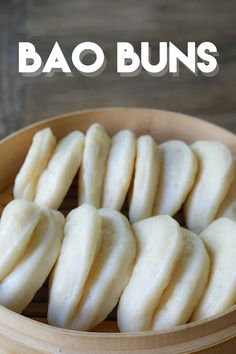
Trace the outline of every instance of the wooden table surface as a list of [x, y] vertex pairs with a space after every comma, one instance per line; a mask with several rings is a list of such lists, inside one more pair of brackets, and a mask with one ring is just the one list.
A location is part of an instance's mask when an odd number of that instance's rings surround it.
[[[55, 115], [86, 108], [121, 106], [152, 107], [187, 113], [209, 120], [236, 132], [236, 0], [184, 0], [180, 1], [160, 0], [122, 0], [118, 1], [106, 0], [95, 1], [89, 0], [50, 0], [46, 1], [26, 0], [0, 0], [0, 138], [30, 123]], [[212, 41], [217, 46], [219, 53], [219, 72], [215, 77], [207, 78], [200, 74], [196, 77], [186, 69], [182, 68], [179, 77], [174, 77], [170, 74], [160, 77], [152, 77], [144, 72], [135, 77], [121, 77], [116, 72], [116, 41], [130, 41], [139, 51], [141, 41], [150, 41], [153, 49], [161, 41], [171, 41], [183, 50], [187, 41]], [[85, 77], [74, 70], [71, 78], [62, 73], [56, 73], [52, 76], [24, 77], [17, 73], [18, 67], [17, 47], [20, 40], [33, 42], [45, 61], [56, 39], [60, 44], [69, 63], [73, 48], [79, 43], [85, 41], [94, 41], [103, 48], [107, 59], [107, 65], [105, 71], [97, 77]]]

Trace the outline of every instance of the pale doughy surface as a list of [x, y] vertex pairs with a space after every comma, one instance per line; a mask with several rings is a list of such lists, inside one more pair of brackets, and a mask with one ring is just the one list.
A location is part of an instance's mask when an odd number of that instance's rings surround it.
[[97, 208], [101, 208], [101, 202], [103, 189], [103, 185], [106, 168], [106, 166], [110, 145], [110, 139], [105, 130], [101, 125], [96, 123], [91, 125], [87, 132], [85, 137], [85, 141], [82, 164], [80, 169], [79, 180], [79, 204], [90, 204]]
[[159, 330], [168, 329], [188, 322], [206, 287], [209, 272], [210, 262], [208, 254], [200, 237], [188, 230], [182, 228], [183, 236], [183, 240], [184, 244], [182, 253], [178, 262], [175, 270], [168, 286], [164, 291], [159, 304], [155, 312], [153, 319], [153, 330]]
[[236, 259], [235, 255], [236, 245], [236, 223], [226, 218], [222, 218], [215, 221], [204, 230], [200, 235], [205, 245], [211, 260], [210, 274], [207, 286], [202, 298], [192, 316], [192, 320], [197, 320], [206, 318], [217, 314], [236, 303]]
[[234, 178], [230, 186], [225, 198], [220, 206], [220, 207], [217, 213], [216, 220], [217, 218], [221, 218], [223, 217], [228, 218], [234, 221], [236, 221], [236, 159], [234, 159]]
[[41, 206], [56, 209], [58, 209], [68, 191], [81, 163], [82, 159], [84, 140], [84, 135], [78, 131], [74, 131], [62, 139], [57, 146], [53, 154], [46, 170], [42, 174], [39, 179], [36, 192], [35, 202]]
[[[167, 141], [158, 147], [151, 136], [142, 136], [136, 140], [134, 134], [130, 130], [119, 131], [111, 141], [101, 124], [94, 124], [88, 129], [85, 140], [82, 132], [76, 131], [63, 138], [56, 147], [56, 139], [49, 127], [36, 133], [24, 162], [16, 178], [13, 192], [16, 199], [5, 208], [0, 223], [0, 304], [20, 314], [29, 304], [50, 273], [60, 253], [58, 261], [51, 274], [49, 287], [50, 293], [48, 316], [49, 324], [69, 329], [91, 330], [104, 320], [120, 300], [117, 317], [119, 329], [123, 332], [167, 329], [194, 320], [202, 319], [217, 314], [236, 303], [236, 278], [235, 274], [236, 224], [231, 220], [236, 220], [236, 164], [226, 146], [218, 142], [198, 141], [189, 148], [183, 141]], [[59, 208], [80, 167], [78, 203], [83, 205], [68, 214], [63, 240], [64, 216], [60, 213], [46, 207]], [[177, 213], [189, 195], [185, 208], [186, 226], [198, 233], [204, 230], [200, 235], [210, 256], [211, 262], [200, 238], [190, 231], [183, 229], [170, 217]], [[118, 212], [123, 206], [128, 190], [130, 199], [129, 218], [134, 224], [132, 228], [126, 218]], [[229, 219], [221, 219], [210, 224], [214, 219], [223, 216]], [[96, 211], [102, 204], [105, 208]], [[137, 257], [134, 263], [137, 242]], [[149, 218], [152, 214], [161, 216]]]
[[136, 247], [135, 240], [132, 234], [129, 222], [122, 214], [114, 210], [108, 209], [100, 209], [99, 213], [102, 219], [102, 235], [101, 246], [98, 252], [85, 285], [82, 298], [79, 304], [78, 309], [70, 327], [71, 329], [84, 330], [90, 330], [103, 321], [116, 305], [120, 296], [130, 277], [133, 268], [136, 251]]
[[56, 145], [56, 139], [52, 132], [50, 128], [46, 128], [39, 131], [34, 135], [33, 140], [24, 162], [19, 172], [16, 177], [15, 181], [13, 194], [15, 199], [19, 198], [24, 199], [31, 201], [34, 199], [37, 185], [39, 177], [47, 166], [48, 162], [52, 155], [54, 149]]
[[194, 183], [197, 170], [197, 160], [194, 154], [187, 144], [181, 141], [175, 140], [171, 140], [159, 145], [163, 155], [161, 172], [159, 184], [157, 190], [153, 211], [153, 215], [168, 215], [172, 216], [179, 210], [186, 199]]
[[78, 305], [83, 293], [83, 290], [97, 252], [100, 246], [102, 221], [98, 212], [93, 206], [84, 204], [72, 211], [67, 217], [64, 231], [65, 233], [64, 240], [62, 245], [61, 252], [50, 280], [50, 290], [48, 314], [48, 323], [60, 327], [69, 328], [72, 320], [76, 312]]
[[138, 222], [133, 225], [133, 230], [137, 243], [137, 248], [138, 252], [135, 265], [130, 280], [121, 297], [118, 308], [117, 318], [119, 329], [126, 332], [133, 331], [143, 331], [152, 329], [152, 318], [155, 310], [161, 298], [162, 293], [167, 286], [170, 280], [180, 256], [183, 248], [182, 232], [180, 227], [176, 221], [168, 216], [157, 216]]
[[32, 237], [34, 230], [38, 223], [40, 218], [40, 208], [35, 204], [29, 201], [17, 199], [18, 200], [14, 200], [7, 205], [4, 210], [1, 217], [0, 228], [0, 282], [7, 276], [23, 255], [26, 249], [26, 248]]
[[62, 227], [64, 218], [61, 213], [57, 212], [59, 216], [55, 217], [55, 211], [45, 209], [41, 211], [41, 215], [38, 223], [33, 233], [30, 241], [24, 253], [11, 272], [4, 278], [0, 284], [0, 304], [16, 312], [21, 313], [32, 300], [36, 293], [46, 280], [52, 268], [56, 261], [59, 254], [63, 235], [63, 231]]
[[229, 188], [234, 176], [232, 155], [231, 154], [227, 147], [220, 143], [211, 141], [198, 141], [191, 146], [199, 161], [199, 167], [198, 172], [194, 186], [186, 203], [185, 208], [185, 216], [186, 226], [191, 230], [197, 233], [197, 234], [201, 232], [213, 221], [222, 202]]
[[112, 142], [108, 158], [107, 164], [107, 168], [104, 181], [102, 208], [109, 208], [117, 210], [121, 210], [127, 194], [130, 184], [134, 167], [135, 154], [136, 150], [136, 143], [134, 134], [128, 130], [123, 130], [118, 133], [112, 138]]
[[152, 137], [148, 135], [142, 136], [137, 139], [137, 148], [135, 165], [133, 185], [131, 195], [129, 209], [129, 218], [132, 223], [136, 222], [151, 216], [156, 191], [159, 179], [159, 176], [161, 168], [161, 161], [162, 159], [161, 152]]

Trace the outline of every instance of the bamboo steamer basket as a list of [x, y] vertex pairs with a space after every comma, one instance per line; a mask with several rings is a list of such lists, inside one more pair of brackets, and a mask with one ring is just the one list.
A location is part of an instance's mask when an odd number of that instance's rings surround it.
[[[94, 354], [123, 353], [127, 354], [182, 353], [224, 353], [231, 354], [236, 352], [236, 306], [232, 307], [219, 315], [208, 319], [180, 326], [167, 331], [156, 332], [126, 333], [122, 334], [118, 332], [115, 319], [115, 312], [111, 313], [105, 321], [92, 332], [79, 332], [60, 329], [48, 325], [46, 320], [48, 293], [47, 284], [45, 284], [36, 295], [34, 300], [25, 311], [23, 315], [19, 315], [0, 306], [0, 354], [31, 354], [35, 353], [52, 354], [61, 353], [70, 354], [79, 353]], [[6, 204], [12, 199], [12, 184], [30, 145], [33, 136], [38, 130], [48, 126], [52, 128], [55, 135], [59, 138], [76, 129], [80, 130], [85, 132], [90, 125], [95, 122], [101, 123], [111, 135], [122, 129], [132, 129], [136, 135], [151, 134], [158, 143], [171, 139], [180, 139], [190, 143], [196, 140], [217, 140], [226, 144], [236, 155], [236, 136], [229, 132], [214, 125], [189, 116], [161, 110], [124, 108], [110, 108], [76, 112], [64, 115], [40, 122], [15, 133], [0, 142], [0, 202], [1, 212]], [[76, 184], [74, 184], [66, 197], [61, 209], [66, 213], [76, 206]]]

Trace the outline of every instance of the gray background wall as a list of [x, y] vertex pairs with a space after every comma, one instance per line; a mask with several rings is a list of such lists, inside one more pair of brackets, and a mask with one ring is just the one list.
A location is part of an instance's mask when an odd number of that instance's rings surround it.
[[[159, 108], [191, 114], [214, 122], [236, 132], [236, 0], [184, 0], [180, 1], [160, 0], [121, 0], [117, 1], [107, 0], [66, 0], [41, 0], [0, 0], [0, 138], [30, 123], [61, 113], [87, 108], [114, 106], [130, 106]], [[220, 69], [218, 75], [212, 78], [207, 78], [200, 74], [197, 78], [187, 70], [182, 68], [179, 79], [168, 74], [159, 78], [154, 78], [143, 72], [136, 77], [120, 77], [116, 72], [116, 41], [130, 41], [138, 51], [140, 41], [150, 41], [153, 47], [160, 41], [171, 41], [183, 50], [187, 41], [211, 41], [216, 44], [220, 55], [218, 59]], [[59, 42], [69, 62], [72, 50], [80, 42], [89, 40], [98, 43], [104, 50], [107, 60], [106, 70], [99, 76], [92, 78], [85, 77], [75, 71], [73, 77], [67, 77], [62, 73], [56, 73], [51, 77], [41, 76], [23, 78], [18, 73], [17, 45], [19, 41], [32, 41], [45, 61], [56, 39]]]

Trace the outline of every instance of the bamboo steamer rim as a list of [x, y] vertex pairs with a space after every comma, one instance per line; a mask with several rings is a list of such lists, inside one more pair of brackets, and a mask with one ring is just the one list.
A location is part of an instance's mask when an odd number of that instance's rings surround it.
[[[95, 353], [118, 351], [126, 353], [136, 349], [135, 353], [155, 353], [157, 348], [167, 353], [183, 353], [199, 351], [219, 344], [236, 336], [236, 304], [220, 314], [206, 319], [179, 326], [169, 330], [132, 333], [112, 333], [84, 332], [61, 329], [44, 324], [25, 317], [0, 306], [0, 336], [38, 351], [42, 349], [42, 353], [58, 353], [58, 348], [63, 348], [64, 353], [78, 353], [82, 352]], [[170, 127], [174, 125], [172, 134], [174, 139], [178, 138], [178, 134], [189, 143], [193, 142], [198, 134], [198, 140], [206, 140], [208, 135], [212, 132], [212, 137], [208, 137], [208, 140], [219, 140], [226, 144], [236, 155], [236, 136], [228, 131], [211, 123], [183, 114], [160, 110], [141, 108], [102, 108], [96, 109], [79, 111], [61, 115], [35, 123], [12, 134], [0, 141], [0, 156], [2, 150], [10, 155], [10, 162], [14, 160], [15, 149], [10, 148], [13, 142], [19, 143], [25, 155], [35, 132], [47, 126], [51, 127], [58, 138], [77, 128], [82, 124], [84, 132], [94, 121], [103, 124], [109, 119], [113, 120], [108, 133], [112, 134], [121, 129], [120, 121], [126, 117], [124, 129], [131, 129], [138, 135], [145, 133], [153, 135], [154, 127], [157, 130], [157, 119], [159, 124], [162, 137], [158, 135], [158, 131], [154, 132], [161, 141], [166, 140], [163, 131], [170, 134]], [[13, 161], [11, 173], [6, 177], [0, 176], [1, 191], [8, 186], [12, 181], [24, 158], [22, 153], [22, 161]], [[145, 121], [145, 132], [141, 127], [141, 120]], [[4, 168], [9, 165], [9, 160], [2, 170], [6, 172]], [[102, 352], [97, 348], [101, 346]], [[64, 125], [66, 120], [68, 124]]]

